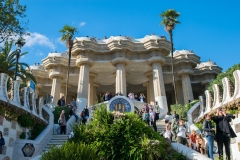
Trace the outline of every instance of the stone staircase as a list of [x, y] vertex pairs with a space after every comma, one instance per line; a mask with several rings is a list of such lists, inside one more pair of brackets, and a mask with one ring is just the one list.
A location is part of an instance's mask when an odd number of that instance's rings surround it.
[[157, 132], [161, 133], [165, 131], [165, 119], [161, 120], [160, 120], [156, 122], [157, 128]]
[[48, 151], [51, 146], [55, 145], [59, 145], [60, 146], [65, 142], [68, 140], [69, 135], [63, 135], [57, 134], [59, 135], [53, 135], [51, 139], [45, 148], [44, 148], [43, 152], [44, 152]]

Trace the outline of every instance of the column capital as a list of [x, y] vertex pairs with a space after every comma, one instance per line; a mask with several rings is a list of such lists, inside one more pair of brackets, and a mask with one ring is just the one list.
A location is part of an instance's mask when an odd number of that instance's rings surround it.
[[166, 61], [164, 57], [160, 56], [153, 56], [149, 58], [148, 57], [147, 62], [150, 66], [154, 63], [160, 63], [161, 65], [165, 64]]
[[100, 85], [97, 83], [93, 83], [94, 88], [95, 87], [99, 87]]
[[79, 68], [80, 66], [86, 64], [84, 65], [89, 65], [90, 67], [93, 66], [94, 62], [93, 60], [92, 60], [88, 57], [83, 57], [82, 55], [78, 55], [76, 60], [76, 64]]
[[98, 74], [93, 72], [90, 72], [89, 75], [89, 77], [95, 78], [98, 77]]
[[59, 71], [55, 69], [51, 69], [49, 73], [49, 77], [50, 79], [57, 78], [63, 79], [67, 76], [66, 75]]
[[127, 58], [123, 57], [117, 57], [113, 59], [112, 60], [111, 62], [113, 66], [115, 66], [120, 63], [126, 64], [125, 65], [125, 66], [129, 64], [129, 60]]
[[192, 75], [194, 72], [190, 69], [184, 69], [177, 72], [178, 77], [179, 76], [184, 75]]
[[148, 77], [152, 76], [153, 72], [152, 74], [153, 71], [148, 71], [143, 74], [147, 77]]

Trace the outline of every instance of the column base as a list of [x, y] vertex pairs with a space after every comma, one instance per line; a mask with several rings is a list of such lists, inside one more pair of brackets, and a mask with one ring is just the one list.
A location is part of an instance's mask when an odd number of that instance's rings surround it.
[[88, 99], [86, 98], [77, 98], [76, 102], [77, 106], [77, 111], [79, 114], [83, 111], [84, 107], [88, 105]]
[[155, 97], [155, 102], [159, 102], [158, 103], [160, 110], [159, 119], [165, 118], [166, 113], [167, 115], [168, 109], [168, 108], [166, 96], [157, 96], [159, 97]]

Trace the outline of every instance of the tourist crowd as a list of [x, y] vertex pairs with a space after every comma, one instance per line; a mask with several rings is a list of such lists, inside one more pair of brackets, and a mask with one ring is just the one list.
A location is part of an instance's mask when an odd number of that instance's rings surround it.
[[215, 114], [212, 118], [209, 114], [206, 114], [203, 123], [202, 132], [197, 134], [195, 130], [192, 130], [190, 135], [187, 131], [188, 130], [183, 119], [180, 119], [178, 113], [177, 115], [175, 111], [172, 117], [168, 111], [167, 115], [165, 117], [165, 132], [161, 134], [166, 138], [173, 142], [175, 142], [180, 143], [189, 147], [192, 149], [197, 151], [202, 154], [207, 154], [208, 158], [214, 159], [213, 155], [214, 141], [215, 140], [216, 140], [218, 148], [219, 159], [223, 159], [223, 146], [224, 144], [226, 155], [226, 159], [229, 160], [231, 159], [230, 150], [230, 138], [232, 138], [236, 137], [236, 135], [233, 130], [230, 124], [231, 120], [235, 118], [233, 115], [226, 113], [226, 109], [219, 108]]

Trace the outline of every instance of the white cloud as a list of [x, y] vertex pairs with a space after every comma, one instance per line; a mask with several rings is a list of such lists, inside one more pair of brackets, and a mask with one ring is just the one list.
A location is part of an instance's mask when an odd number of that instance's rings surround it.
[[51, 48], [53, 50], [55, 50], [56, 47], [55, 46], [50, 40], [49, 38], [44, 35], [43, 35], [39, 33], [34, 32], [33, 34], [32, 32], [30, 36], [26, 36], [22, 37], [26, 40], [26, 45], [25, 43], [24, 47], [29, 47], [29, 48], [36, 45], [45, 46]]
[[86, 22], [81, 22], [79, 23], [80, 27], [82, 27], [86, 25]]

